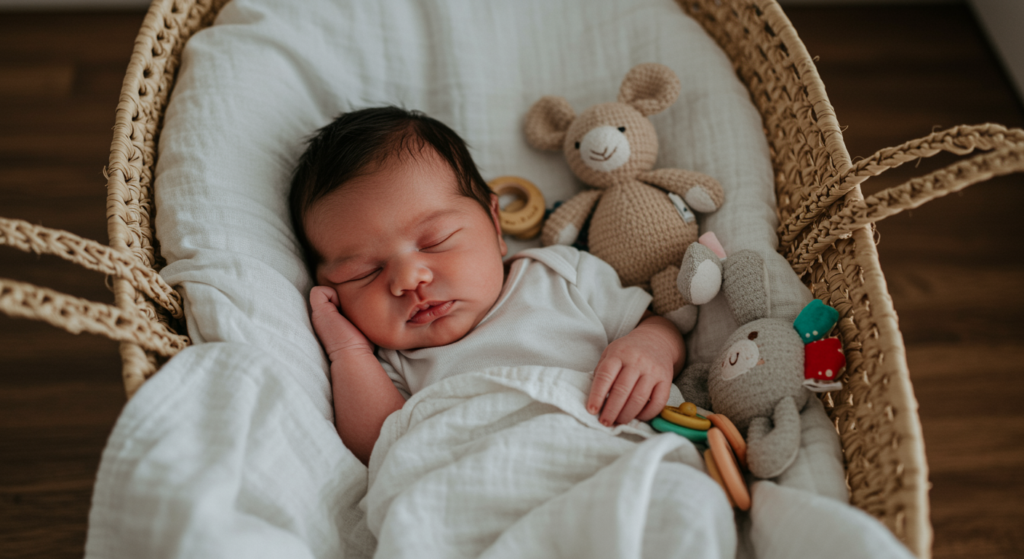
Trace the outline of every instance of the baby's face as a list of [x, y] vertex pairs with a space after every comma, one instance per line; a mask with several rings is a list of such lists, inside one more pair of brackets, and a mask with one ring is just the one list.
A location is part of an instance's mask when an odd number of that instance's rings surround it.
[[489, 216], [475, 200], [458, 194], [455, 174], [433, 150], [425, 149], [414, 157], [405, 154], [391, 159], [377, 171], [353, 179], [317, 203], [305, 218], [306, 233], [311, 243], [323, 258], [316, 272], [316, 283], [336, 289], [340, 302], [340, 311], [375, 344], [386, 349], [409, 349], [445, 345], [459, 340], [480, 322], [499, 297], [505, 279], [502, 258], [507, 252], [497, 219], [497, 197], [493, 197]]

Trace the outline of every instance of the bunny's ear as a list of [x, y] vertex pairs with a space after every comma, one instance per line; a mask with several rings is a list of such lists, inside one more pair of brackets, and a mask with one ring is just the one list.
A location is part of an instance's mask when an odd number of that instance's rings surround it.
[[618, 102], [628, 104], [645, 116], [649, 116], [662, 111], [675, 102], [680, 92], [681, 86], [679, 80], [673, 71], [666, 66], [655, 63], [648, 63], [635, 66], [627, 74], [622, 83], [618, 97]]
[[536, 102], [526, 114], [524, 129], [528, 143], [533, 147], [537, 149], [552, 151], [561, 150], [567, 131], [575, 118], [574, 110], [564, 98], [555, 96], [545, 96]]
[[738, 324], [742, 325], [760, 319], [769, 317], [770, 307], [767, 272], [764, 261], [758, 254], [750, 250], [742, 250], [730, 255], [723, 263], [723, 281], [721, 289], [725, 294], [728, 305]]

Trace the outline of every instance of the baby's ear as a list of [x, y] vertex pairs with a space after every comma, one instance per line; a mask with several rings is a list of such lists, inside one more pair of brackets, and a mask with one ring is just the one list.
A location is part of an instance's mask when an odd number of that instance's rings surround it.
[[561, 150], [567, 131], [575, 118], [574, 110], [564, 98], [555, 96], [545, 96], [536, 102], [530, 109], [526, 115], [524, 128], [528, 144], [537, 149], [555, 151]]
[[675, 73], [669, 67], [655, 63], [647, 63], [635, 66], [627, 74], [622, 83], [618, 97], [618, 102], [628, 104], [645, 116], [649, 116], [662, 111], [675, 102], [680, 92], [681, 85]]

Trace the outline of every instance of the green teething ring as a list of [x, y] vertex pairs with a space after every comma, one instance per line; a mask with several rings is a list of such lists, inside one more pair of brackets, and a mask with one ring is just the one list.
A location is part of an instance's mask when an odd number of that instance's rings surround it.
[[707, 431], [701, 431], [674, 424], [664, 419], [659, 416], [654, 418], [650, 423], [653, 429], [659, 432], [672, 432], [682, 436], [693, 442], [707, 444]]

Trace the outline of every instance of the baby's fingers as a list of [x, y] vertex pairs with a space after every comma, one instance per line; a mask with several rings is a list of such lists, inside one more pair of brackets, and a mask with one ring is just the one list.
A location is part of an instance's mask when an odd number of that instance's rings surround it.
[[600, 417], [600, 421], [603, 425], [610, 426], [616, 421], [627, 402], [640, 376], [638, 371], [634, 368], [630, 367], [623, 367], [620, 372], [610, 390], [602, 412]]
[[641, 412], [636, 417], [643, 421], [649, 421], [658, 416], [667, 404], [670, 394], [670, 383], [660, 382], [656, 384], [647, 404]]
[[346, 336], [350, 327], [348, 321], [340, 312], [337, 306], [337, 295], [335, 291], [327, 287], [317, 286], [310, 291], [311, 321], [317, 335], [326, 346], [332, 341]]
[[624, 424], [630, 422], [646, 409], [653, 391], [657, 383], [650, 375], [643, 375], [637, 381], [615, 421], [619, 424]]
[[609, 391], [618, 375], [622, 367], [622, 362], [617, 358], [602, 359], [595, 370], [593, 383], [587, 404], [587, 411], [592, 414], [596, 415], [604, 403]]
[[333, 306], [336, 310], [338, 303], [337, 294], [335, 290], [325, 286], [314, 286], [310, 292], [310, 302], [311, 306], [314, 310], [328, 304]]

